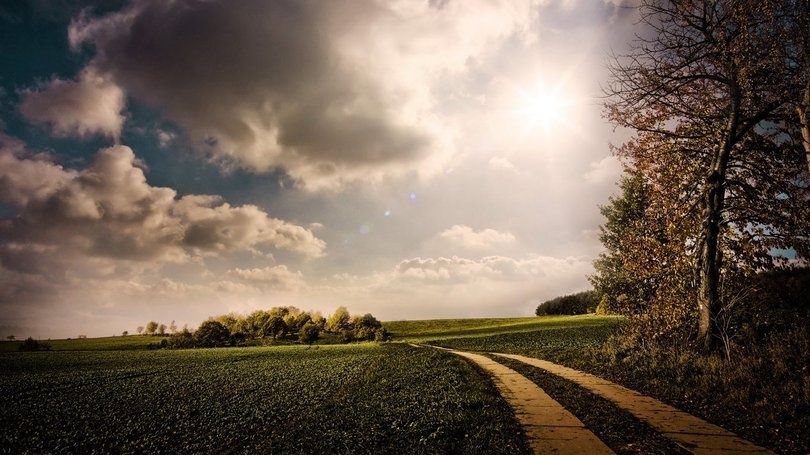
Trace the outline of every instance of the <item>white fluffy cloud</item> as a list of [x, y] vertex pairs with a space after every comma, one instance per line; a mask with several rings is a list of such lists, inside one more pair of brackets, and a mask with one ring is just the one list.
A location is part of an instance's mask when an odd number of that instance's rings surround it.
[[306, 285], [302, 272], [293, 272], [283, 265], [260, 268], [245, 269], [239, 268], [232, 269], [228, 272], [228, 276], [265, 289], [265, 288], [290, 291], [303, 289]]
[[428, 284], [456, 283], [460, 284], [483, 281], [521, 281], [529, 278], [551, 276], [578, 268], [582, 262], [582, 258], [557, 258], [542, 256], [536, 256], [525, 259], [518, 259], [502, 256], [489, 256], [476, 260], [453, 256], [449, 258], [445, 257], [433, 258], [416, 258], [403, 261], [396, 266], [395, 281], [418, 281]]
[[488, 162], [491, 167], [498, 170], [513, 171], [516, 169], [513, 163], [509, 160], [503, 157], [496, 156], [491, 158]]
[[[125, 146], [115, 146], [99, 151], [91, 165], [81, 170], [66, 169], [42, 156], [26, 156], [19, 143], [0, 137], [0, 201], [14, 207], [15, 215], [0, 222], [0, 232], [5, 241], [0, 249], [0, 259], [5, 268], [23, 272], [43, 273], [49, 269], [53, 273], [79, 269], [93, 269], [87, 261], [107, 260], [109, 266], [121, 266], [112, 261], [163, 263], [181, 263], [195, 257], [212, 256], [239, 251], [259, 251], [266, 248], [286, 249], [311, 257], [322, 256], [325, 244], [308, 229], [270, 216], [256, 205], [232, 206], [213, 195], [188, 195], [178, 198], [174, 189], [150, 186], [132, 150]], [[83, 260], [85, 267], [75, 267]]]
[[411, 318], [428, 313], [436, 317], [499, 316], [529, 314], [540, 300], [582, 289], [582, 277], [592, 270], [589, 259], [582, 257], [556, 257], [534, 255], [523, 258], [500, 256], [490, 256], [477, 259], [458, 257], [415, 258], [402, 261], [392, 269], [361, 276], [342, 274], [334, 276], [328, 285], [310, 289], [310, 294], [348, 304], [360, 311], [371, 310], [385, 318]]
[[489, 228], [477, 231], [470, 227], [465, 225], [455, 225], [439, 233], [439, 237], [452, 243], [466, 248], [479, 249], [483, 249], [507, 245], [515, 242], [515, 236], [508, 232], [502, 232]]
[[56, 136], [76, 136], [82, 138], [96, 134], [112, 137], [119, 137], [125, 118], [122, 112], [125, 105], [125, 95], [122, 89], [92, 67], [88, 67], [83, 70], [75, 81], [55, 78], [37, 89], [24, 91], [20, 111], [31, 122], [49, 127]]
[[156, 107], [185, 130], [198, 148], [220, 163], [262, 172], [279, 166], [308, 187], [330, 186], [346, 180], [369, 179], [412, 171], [434, 173], [451, 152], [455, 125], [438, 111], [433, 91], [445, 77], [465, 72], [472, 57], [528, 32], [533, 4], [521, 1], [407, 2], [356, 0], [342, 2], [244, 1], [236, 9], [226, 1], [136, 1], [123, 11], [100, 17], [81, 16], [72, 22], [68, 36], [74, 48], [90, 42], [97, 52], [92, 65], [101, 69], [132, 95]]
[[603, 183], [614, 182], [622, 172], [622, 166], [620, 161], [615, 157], [611, 155], [604, 158], [598, 161], [590, 162], [589, 169], [583, 176], [586, 181], [593, 184], [599, 184]]

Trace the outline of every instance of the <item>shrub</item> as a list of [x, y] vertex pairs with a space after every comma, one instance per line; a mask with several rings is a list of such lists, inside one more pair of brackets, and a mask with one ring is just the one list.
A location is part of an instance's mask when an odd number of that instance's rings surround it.
[[600, 300], [600, 301], [595, 310], [595, 315], [607, 315], [612, 313], [609, 303], [609, 298], [604, 294]]
[[196, 342], [192, 333], [186, 328], [180, 331], [171, 336], [164, 347], [172, 348], [177, 349], [185, 349], [192, 348], [196, 347]]
[[44, 350], [49, 351], [51, 348], [51, 346], [45, 343], [43, 343], [33, 339], [32, 337], [28, 337], [19, 347], [19, 351], [39, 351]]
[[355, 334], [354, 330], [348, 329], [341, 332], [340, 331], [341, 338], [341, 342], [345, 343], [349, 343], [355, 341]]
[[228, 344], [230, 340], [230, 334], [226, 326], [215, 320], [209, 319], [201, 324], [199, 328], [193, 333], [194, 340], [197, 346], [202, 347], [213, 347], [224, 346]]
[[380, 327], [374, 331], [374, 341], [381, 342], [387, 341], [390, 340], [390, 334], [384, 327]]
[[311, 344], [317, 340], [319, 336], [319, 331], [318, 326], [311, 322], [312, 321], [307, 321], [301, 328], [299, 331], [299, 340], [303, 343], [307, 344]]

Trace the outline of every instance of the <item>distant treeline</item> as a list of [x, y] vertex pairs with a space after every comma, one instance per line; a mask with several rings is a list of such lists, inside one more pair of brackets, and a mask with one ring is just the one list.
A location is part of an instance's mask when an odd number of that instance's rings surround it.
[[254, 311], [247, 315], [230, 313], [210, 318], [204, 322], [193, 332], [185, 328], [152, 345], [153, 348], [181, 348], [239, 346], [272, 343], [285, 343], [298, 342], [311, 345], [327, 333], [332, 342], [347, 343], [357, 341], [386, 341], [391, 337], [380, 321], [370, 314], [352, 316], [345, 307], [340, 307], [327, 319], [319, 312], [307, 312], [291, 306], [286, 306]]
[[[558, 297], [545, 301], [538, 305], [535, 312], [537, 316], [550, 315], [575, 315], [591, 313], [596, 313], [600, 302], [600, 297], [598, 293], [592, 290]], [[606, 313], [600, 308], [599, 313]]]

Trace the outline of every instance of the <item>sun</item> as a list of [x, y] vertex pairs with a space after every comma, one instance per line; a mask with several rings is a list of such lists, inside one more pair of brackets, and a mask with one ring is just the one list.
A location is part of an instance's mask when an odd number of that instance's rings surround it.
[[566, 122], [570, 107], [573, 103], [571, 97], [566, 95], [562, 86], [558, 85], [554, 86], [542, 83], [538, 83], [532, 90], [520, 90], [518, 97], [516, 113], [530, 129], [542, 128], [546, 133], [556, 126]]

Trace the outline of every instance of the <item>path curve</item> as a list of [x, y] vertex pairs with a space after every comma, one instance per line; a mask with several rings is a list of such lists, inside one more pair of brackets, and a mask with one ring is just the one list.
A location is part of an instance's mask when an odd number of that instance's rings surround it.
[[735, 434], [692, 415], [647, 396], [596, 376], [540, 359], [514, 354], [490, 353], [497, 356], [513, 359], [544, 370], [580, 385], [591, 392], [613, 402], [619, 407], [627, 411], [685, 449], [695, 454], [741, 454], [745, 455], [758, 454], [771, 454], [772, 452], [741, 438]]
[[513, 409], [527, 436], [530, 446], [535, 454], [583, 454], [594, 455], [614, 453], [578, 419], [531, 381], [517, 372], [483, 355], [440, 348], [470, 360], [490, 374], [498, 390]]

